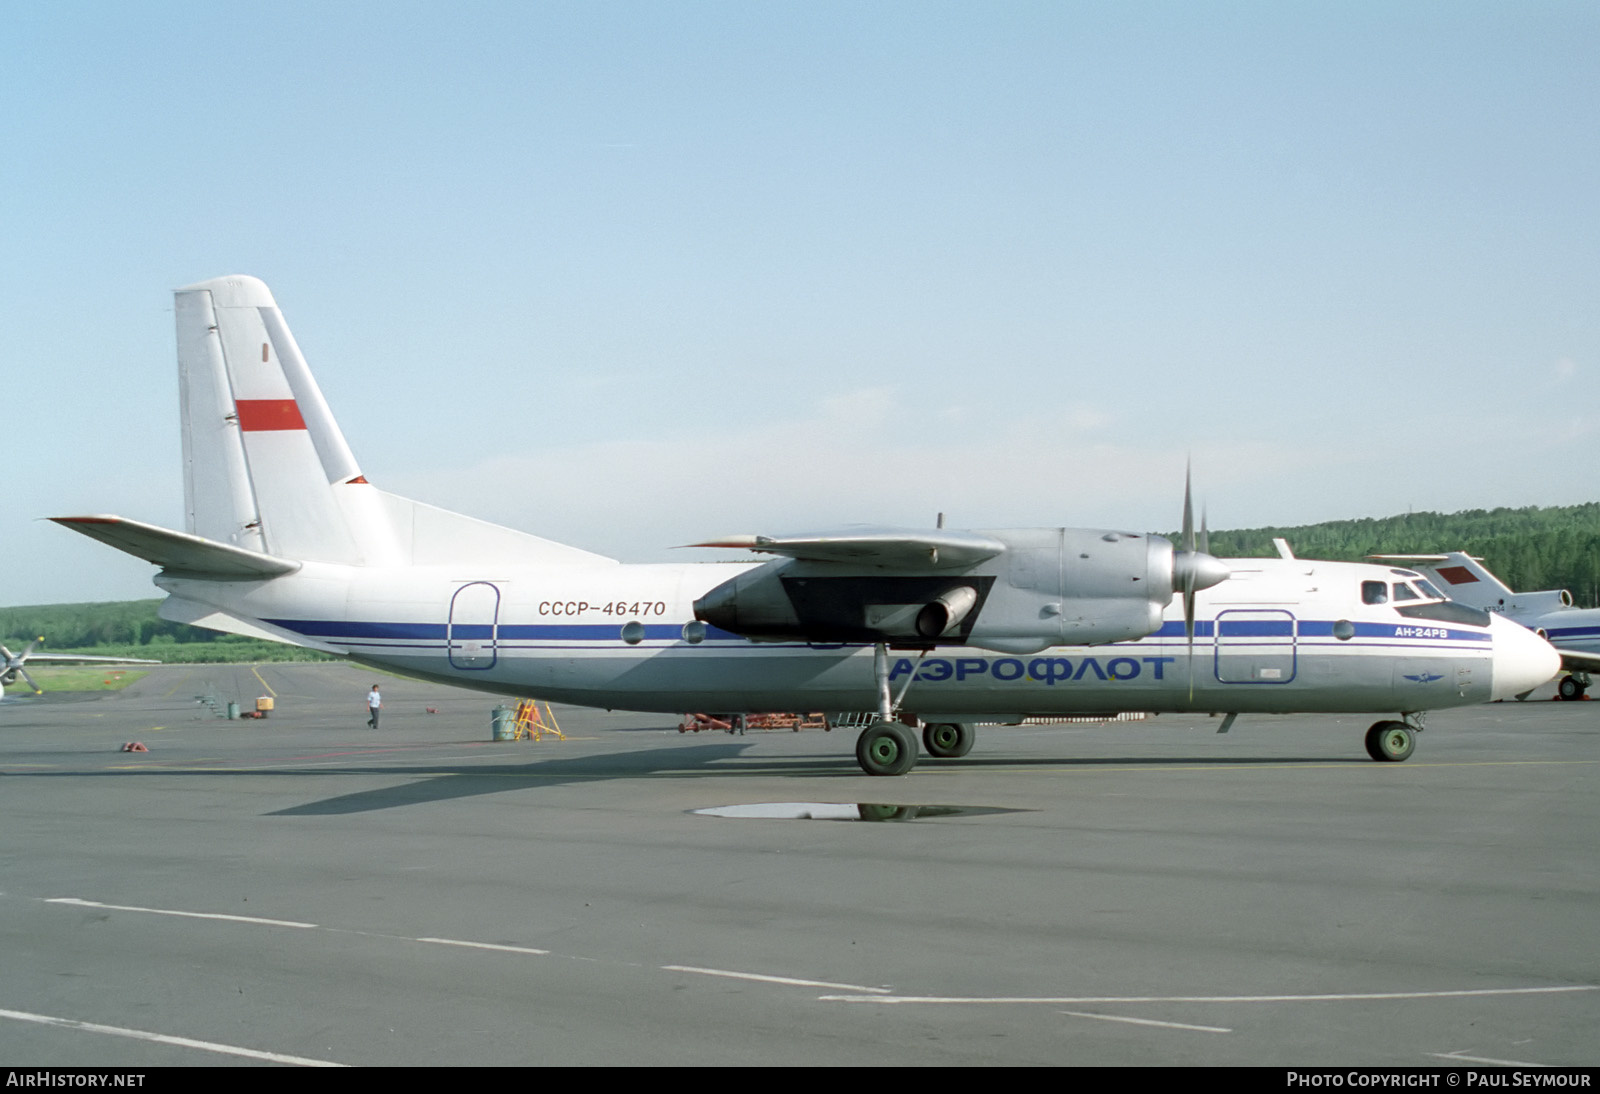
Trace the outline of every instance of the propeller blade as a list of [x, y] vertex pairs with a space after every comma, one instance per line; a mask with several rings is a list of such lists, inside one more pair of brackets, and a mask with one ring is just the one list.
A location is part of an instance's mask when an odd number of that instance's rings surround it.
[[1207, 514], [1202, 511], [1198, 550], [1194, 522], [1192, 491], [1192, 469], [1186, 465], [1185, 484], [1181, 541], [1172, 557], [1172, 592], [1183, 599], [1184, 628], [1187, 645], [1191, 703], [1194, 689], [1193, 656], [1197, 609], [1196, 599], [1199, 591], [1211, 588], [1229, 577], [1228, 567], [1209, 553], [1209, 531]]
[[[1186, 660], [1189, 700], [1192, 704], [1194, 692], [1194, 675], [1193, 658], [1196, 600], [1195, 575], [1193, 565], [1188, 565], [1183, 568], [1182, 585], [1186, 647]], [[1192, 500], [1192, 461], [1186, 461], [1181, 544], [1183, 552], [1191, 559], [1195, 550], [1195, 537]]]
[[1195, 542], [1192, 507], [1191, 466], [1186, 462], [1186, 473], [1182, 530], [1182, 549], [1187, 552], [1192, 552], [1195, 548]]
[[16, 670], [27, 683], [34, 690], [35, 694], [43, 694], [43, 690], [38, 685], [27, 671], [19, 665]]

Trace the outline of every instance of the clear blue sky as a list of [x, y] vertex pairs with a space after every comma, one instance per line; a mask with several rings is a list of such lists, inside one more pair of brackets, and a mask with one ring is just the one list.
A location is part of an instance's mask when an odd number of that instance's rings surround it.
[[148, 567], [35, 518], [104, 511], [182, 527], [171, 289], [223, 273], [253, 273], [271, 285], [369, 478], [385, 488], [634, 561], [672, 558], [671, 545], [729, 532], [798, 530], [855, 521], [987, 527], [1058, 524], [1158, 529], [1177, 525], [1186, 455], [1215, 527], [1592, 500], [1600, 437], [1600, 5], [1439, 3], [1026, 3], [6, 4], [0, 39], [0, 432], [9, 475], [0, 517], [5, 605], [152, 596]]

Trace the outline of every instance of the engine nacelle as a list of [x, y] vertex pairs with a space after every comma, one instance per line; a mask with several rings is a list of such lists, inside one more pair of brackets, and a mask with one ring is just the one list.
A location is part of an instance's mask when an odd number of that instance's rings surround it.
[[1226, 570], [1210, 556], [1178, 553], [1165, 538], [1110, 531], [1056, 528], [981, 532], [1005, 548], [983, 562], [943, 572], [913, 574], [855, 563], [788, 557], [742, 573], [710, 591], [694, 603], [696, 617], [725, 631], [760, 640], [824, 643], [888, 643], [898, 646], [966, 645], [1012, 653], [1028, 653], [1063, 644], [1097, 644], [1136, 639], [1159, 630], [1165, 609], [1193, 569], [1195, 588], [1205, 588], [1226, 577]]
[[1570, 591], [1564, 589], [1532, 592], [1513, 593], [1500, 610], [1516, 616], [1539, 614], [1559, 611], [1574, 606]]
[[961, 585], [944, 592], [920, 610], [915, 621], [915, 630], [924, 638], [935, 639], [944, 635], [960, 624], [977, 604], [977, 592], [972, 585]]

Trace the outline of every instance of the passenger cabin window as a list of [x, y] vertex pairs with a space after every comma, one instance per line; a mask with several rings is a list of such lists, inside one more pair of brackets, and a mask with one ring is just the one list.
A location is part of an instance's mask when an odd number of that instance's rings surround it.
[[1366, 604], [1383, 604], [1388, 602], [1388, 584], [1382, 581], [1362, 581], [1362, 601]]
[[1393, 595], [1396, 602], [1420, 599], [1417, 593], [1406, 584], [1401, 582], [1395, 582], [1393, 589]]

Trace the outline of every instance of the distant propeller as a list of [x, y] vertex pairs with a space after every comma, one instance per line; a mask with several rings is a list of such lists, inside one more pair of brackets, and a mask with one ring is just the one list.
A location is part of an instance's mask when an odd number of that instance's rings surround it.
[[32, 654], [37, 645], [37, 640], [29, 643], [20, 654], [15, 654], [0, 644], [0, 656], [4, 656], [4, 668], [0, 670], [0, 682], [9, 682], [20, 675], [37, 694], [42, 694], [42, 690], [24, 668], [24, 663]]

